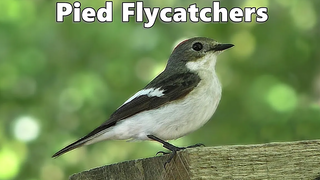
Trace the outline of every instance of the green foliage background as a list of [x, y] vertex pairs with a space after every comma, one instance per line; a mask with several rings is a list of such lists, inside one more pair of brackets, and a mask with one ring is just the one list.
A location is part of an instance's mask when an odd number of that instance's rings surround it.
[[[64, 23], [55, 23], [55, 1], [33, 0], [26, 1], [12, 0], [0, 0], [0, 179], [55, 180], [67, 179], [69, 175], [98, 166], [134, 159], [154, 156], [157, 151], [163, 150], [160, 144], [153, 142], [141, 142], [109, 141], [78, 149], [56, 159], [51, 159], [51, 155], [59, 149], [81, 137], [106, 120], [113, 111], [135, 92], [142, 88], [163, 69], [174, 45], [180, 40], [196, 36], [203, 36], [213, 38], [220, 42], [236, 44], [235, 46], [220, 56], [217, 66], [217, 71], [223, 85], [223, 96], [217, 111], [211, 120], [201, 129], [187, 136], [171, 142], [177, 145], [188, 145], [202, 142], [208, 146], [235, 144], [245, 144], [312, 139], [320, 138], [320, 55], [319, 50], [320, 38], [320, 1], [314, 0], [265, 0], [261, 1], [249, 0], [222, 1], [220, 6], [230, 8], [235, 7], [268, 7], [269, 20], [264, 23], [201, 23], [163, 23], [159, 21], [150, 29], [144, 29], [142, 23], [136, 23], [133, 17], [129, 23], [121, 23], [121, 1], [114, 1], [113, 23], [72, 23], [72, 17], [66, 18]], [[144, 2], [145, 6], [154, 7], [187, 7], [195, 2], [190, 0], [168, 1], [153, 1]], [[104, 1], [81, 1], [81, 8], [90, 6], [96, 9], [104, 5]], [[210, 7], [212, 1], [203, 0], [196, 3], [200, 7]]]

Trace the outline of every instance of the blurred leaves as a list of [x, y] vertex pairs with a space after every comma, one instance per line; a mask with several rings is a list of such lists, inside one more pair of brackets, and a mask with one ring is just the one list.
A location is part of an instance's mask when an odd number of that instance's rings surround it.
[[[236, 46], [219, 56], [217, 71], [223, 86], [223, 96], [219, 106], [211, 121], [199, 130], [172, 143], [181, 146], [204, 142], [207, 146], [233, 144], [263, 143], [273, 141], [289, 141], [320, 138], [320, 54], [318, 50], [320, 46], [319, 15], [320, 1], [312, 0], [306, 1], [290, 0], [276, 1], [272, 0], [256, 1], [251, 0], [233, 1], [222, 1], [219, 5], [227, 8], [252, 6], [257, 7], [267, 6], [269, 18], [266, 23], [190, 23], [163, 23], [158, 20], [152, 28], [144, 29], [142, 23], [137, 23], [132, 17], [129, 23], [121, 23], [121, 1], [114, 1], [114, 23], [72, 23], [72, 17], [66, 18], [64, 23], [55, 23], [55, 1], [35, 1], [1, 0], [0, 5], [0, 163], [0, 179], [65, 179], [73, 173], [103, 165], [132, 159], [150, 157], [163, 148], [160, 144], [152, 142], [140, 142], [128, 143], [124, 141], [110, 141], [75, 150], [57, 159], [49, 158], [55, 151], [83, 136], [108, 118], [111, 113], [129, 97], [142, 88], [165, 67], [166, 61], [177, 42], [189, 37], [202, 36], [213, 38], [220, 42], [236, 44]], [[145, 6], [153, 7], [158, 6], [187, 7], [195, 1], [167, 1], [144, 1]], [[81, 8], [89, 6], [97, 9], [105, 4], [101, 1], [83, 1]], [[202, 0], [196, 3], [200, 7], [211, 6], [211, 2]]]

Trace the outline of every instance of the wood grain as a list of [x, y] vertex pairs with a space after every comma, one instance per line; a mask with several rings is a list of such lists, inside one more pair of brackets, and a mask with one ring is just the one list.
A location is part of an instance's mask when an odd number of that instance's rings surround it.
[[168, 159], [168, 155], [130, 161], [104, 166], [75, 174], [70, 177], [70, 180], [92, 180], [121, 179], [156, 179], [179, 179], [183, 180], [192, 179], [307, 179], [320, 180], [320, 140], [311, 140], [307, 141], [289, 142], [275, 143], [271, 143], [255, 145], [240, 145], [228, 146], [206, 147], [188, 149], [180, 152], [164, 169], [163, 164]]

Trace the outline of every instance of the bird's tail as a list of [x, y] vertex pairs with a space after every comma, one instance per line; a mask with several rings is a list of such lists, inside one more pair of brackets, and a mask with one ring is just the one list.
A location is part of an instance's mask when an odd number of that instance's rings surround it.
[[65, 153], [77, 148], [82, 146], [91, 139], [86, 138], [82, 138], [77, 141], [67, 146], [55, 153], [52, 157], [53, 158], [57, 157]]
[[108, 131], [107, 129], [112, 126], [116, 124], [116, 121], [108, 121], [92, 131], [87, 135], [83, 137], [75, 142], [65, 147], [59, 151], [55, 153], [52, 157], [57, 157], [67, 152], [82, 146], [84, 145], [88, 145], [102, 140], [104, 139], [101, 139], [97, 141], [90, 141], [97, 137], [104, 133], [104, 132]]

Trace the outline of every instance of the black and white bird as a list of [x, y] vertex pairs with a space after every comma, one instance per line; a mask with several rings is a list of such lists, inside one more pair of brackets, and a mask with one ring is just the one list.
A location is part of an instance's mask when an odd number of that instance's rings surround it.
[[177, 147], [167, 142], [166, 140], [176, 139], [186, 135], [198, 129], [206, 123], [213, 115], [220, 101], [222, 88], [216, 73], [215, 68], [217, 57], [221, 52], [233, 46], [232, 44], [221, 44], [212, 39], [201, 37], [196, 37], [184, 41], [176, 46], [168, 60], [165, 70], [156, 77], [150, 83], [127, 100], [111, 115], [109, 119], [102, 124], [87, 135], [57, 152], [51, 157], [57, 157], [69, 151], [84, 145], [89, 145], [100, 141], [116, 139], [119, 140], [154, 140], [162, 143], [164, 147], [172, 151], [172, 154], [167, 162], [170, 162], [176, 152], [186, 147]]

